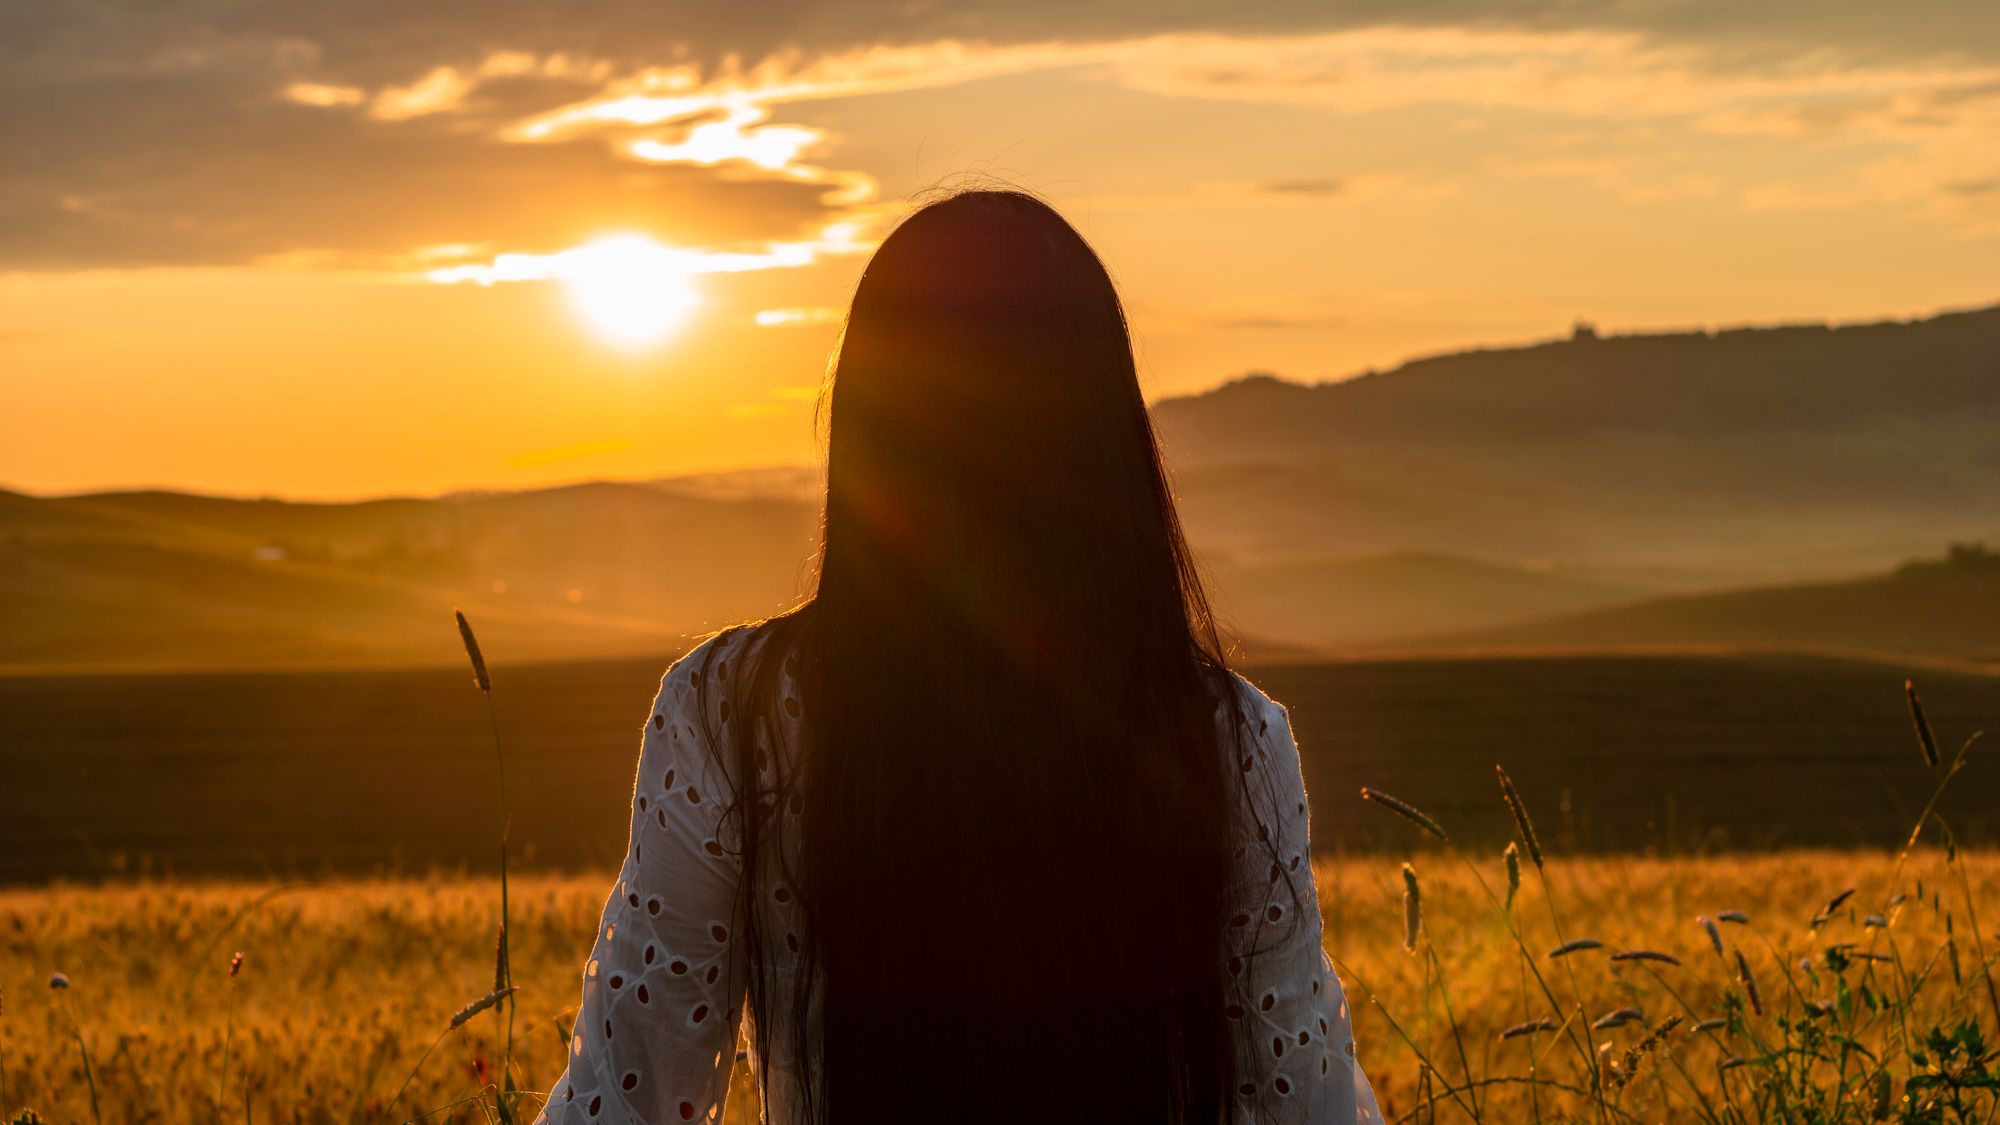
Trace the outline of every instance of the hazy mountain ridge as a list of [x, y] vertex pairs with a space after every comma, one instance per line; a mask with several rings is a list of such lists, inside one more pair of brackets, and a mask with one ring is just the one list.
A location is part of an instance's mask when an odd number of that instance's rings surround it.
[[1945, 541], [2000, 533], [2000, 307], [1915, 321], [1568, 339], [1510, 349], [1484, 349], [1416, 360], [1390, 371], [1310, 386], [1260, 376], [1157, 405], [1155, 413], [1196, 523], [1214, 541], [1255, 552], [1260, 522], [1273, 521], [1312, 537], [1315, 551], [1338, 553], [1409, 549], [1611, 565], [1673, 565], [1747, 578], [1854, 573], [1938, 550]]
[[[1961, 540], [2000, 539], [2000, 308], [1913, 321], [1572, 339], [1430, 357], [1348, 381], [1310, 385], [1257, 376], [1155, 407], [1190, 532], [1218, 588], [1218, 603], [1255, 652], [1286, 655], [1362, 644], [1539, 645], [1649, 643], [1799, 644], [1967, 655], [2000, 651], [1978, 637], [2000, 600], [2000, 569], [1957, 568], [1851, 581]], [[479, 614], [495, 644], [538, 659], [674, 651], [690, 636], [783, 607], [804, 588], [816, 521], [816, 470], [780, 467], [650, 481], [335, 503], [235, 499], [156, 491], [41, 498], [0, 491], [0, 666], [437, 662], [458, 658], [441, 621], [457, 603]]]

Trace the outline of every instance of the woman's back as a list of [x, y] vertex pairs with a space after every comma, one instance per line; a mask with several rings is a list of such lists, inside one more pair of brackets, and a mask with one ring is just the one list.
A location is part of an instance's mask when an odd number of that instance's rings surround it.
[[[796, 662], [778, 661], [777, 745], [764, 745], [758, 787], [767, 797], [750, 802], [721, 742], [723, 732], [746, 718], [728, 693], [731, 666], [743, 667], [761, 641], [753, 629], [737, 629], [707, 641], [668, 671], [644, 728], [626, 857], [587, 965], [568, 1072], [552, 1091], [546, 1118], [551, 1123], [719, 1121], [730, 1083], [743, 1014], [771, 1029], [764, 1057], [751, 1059], [766, 1093], [765, 1120], [780, 1125], [798, 1123], [811, 1068], [789, 1030], [794, 1006], [818, 1007], [799, 960], [810, 926], [802, 902], [784, 879], [796, 862], [798, 800], [771, 799], [785, 773], [805, 767]], [[1286, 711], [1241, 678], [1230, 679], [1236, 702], [1217, 697], [1218, 727], [1241, 723], [1244, 755], [1233, 764], [1247, 796], [1235, 817], [1229, 911], [1215, 920], [1225, 955], [1213, 970], [1227, 997], [1225, 1031], [1236, 1045], [1236, 1114], [1241, 1121], [1339, 1123], [1381, 1120], [1357, 1062], [1346, 1000], [1324, 954], [1310, 859], [1306, 800]], [[764, 854], [769, 892], [744, 903], [741, 833], [734, 810], [766, 817], [789, 845]], [[941, 1002], [956, 1003], [978, 988], [982, 965], [966, 964], [927, 985]], [[1036, 1102], [1037, 1072], [1021, 1073], [1003, 1099]], [[754, 1006], [745, 996], [755, 961], [770, 984]], [[1052, 1024], [1071, 1017], [1064, 1004], [1095, 999], [1051, 997], [1045, 1016]], [[1043, 1059], [1043, 1067], [1091, 1073], [1087, 1057]], [[1063, 1105], [1045, 1103], [1035, 1120], [1082, 1120]], [[894, 1109], [872, 1120], [938, 1120], [932, 1113]], [[761, 912], [757, 949], [745, 937], [745, 910]], [[918, 898], [953, 892], [944, 887], [904, 887], [897, 890]], [[925, 1023], [913, 1013], [904, 1041], [924, 1041]], [[894, 1056], [901, 1042], [868, 1044]], [[927, 1046], [969, 1051], [965, 1043]]]
[[813, 595], [797, 609], [712, 641], [669, 673], [649, 725], [635, 795], [632, 846], [593, 958], [564, 1105], [674, 1121], [704, 1115], [720, 1100], [746, 996], [772, 1116], [791, 1125], [916, 1121], [1203, 1125], [1256, 1116], [1346, 1122], [1358, 1106], [1342, 1007], [1321, 955], [1297, 763], [1282, 712], [1233, 677], [1168, 485], [1115, 285], [1087, 242], [1047, 205], [1017, 192], [968, 192], [917, 210], [880, 245], [857, 286], [827, 391], [827, 480]]

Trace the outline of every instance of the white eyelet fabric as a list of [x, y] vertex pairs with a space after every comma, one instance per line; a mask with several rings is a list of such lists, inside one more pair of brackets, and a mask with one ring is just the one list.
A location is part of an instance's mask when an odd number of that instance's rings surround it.
[[[737, 720], [725, 691], [727, 668], [752, 634], [741, 629], [710, 640], [669, 669], [644, 726], [625, 861], [609, 896], [585, 970], [566, 1072], [555, 1082], [541, 1120], [550, 1124], [721, 1122], [746, 1000], [746, 957], [764, 957], [774, 989], [792, 982], [798, 944], [798, 899], [778, 880], [764, 880], [766, 949], [751, 951], [738, 938], [740, 852], [723, 815], [734, 799], [719, 753], [702, 732], [724, 733]], [[1223, 920], [1227, 1015], [1237, 1047], [1238, 1118], [1277, 1125], [1349, 1125], [1383, 1120], [1356, 1056], [1347, 1001], [1325, 952], [1311, 869], [1306, 800], [1297, 752], [1285, 710], [1241, 678], [1235, 680], [1248, 737], [1236, 740], [1248, 798], [1240, 818], [1231, 908]], [[794, 1123], [796, 1069], [782, 1018], [773, 1027], [772, 1058], [750, 1061], [771, 1071], [767, 1123]], [[788, 665], [779, 678], [785, 725], [798, 721], [796, 685]]]

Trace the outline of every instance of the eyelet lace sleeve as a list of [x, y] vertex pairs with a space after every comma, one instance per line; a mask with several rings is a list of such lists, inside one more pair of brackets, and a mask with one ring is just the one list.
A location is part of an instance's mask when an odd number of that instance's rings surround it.
[[733, 795], [705, 731], [720, 731], [730, 716], [722, 688], [730, 638], [726, 635], [703, 645], [670, 668], [646, 722], [636, 777], [630, 831], [622, 869], [606, 904], [584, 975], [581, 1005], [571, 1038], [567, 1071], [553, 1086], [542, 1120], [552, 1124], [719, 1122], [733, 1065], [746, 976], [736, 914], [740, 856], [721, 821]]
[[1253, 821], [1241, 831], [1230, 913], [1225, 930], [1228, 1013], [1237, 1034], [1239, 1119], [1276, 1125], [1360, 1125], [1384, 1120], [1357, 1058], [1347, 999], [1322, 945], [1322, 924], [1312, 872], [1306, 799], [1299, 758], [1285, 709], [1243, 682], [1243, 718], [1249, 729], [1239, 743]]

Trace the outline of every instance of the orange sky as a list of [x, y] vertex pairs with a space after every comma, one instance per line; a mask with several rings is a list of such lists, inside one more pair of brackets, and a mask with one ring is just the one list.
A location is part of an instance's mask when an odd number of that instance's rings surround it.
[[1607, 330], [1915, 314], [2000, 300], [2000, 27], [1983, 6], [1834, 0], [1763, 19], [1738, 5], [1492, 4], [1418, 20], [1409, 6], [1317, 18], [1251, 2], [1215, 19], [971, 5], [898, 22], [835, 19], [797, 1], [777, 38], [712, 13], [703, 25], [661, 29], [634, 7], [628, 25], [558, 26], [516, 3], [267, 18], [159, 16], [135, 1], [123, 18], [14, 10], [0, 94], [38, 109], [13, 126], [0, 198], [0, 486], [42, 492], [143, 485], [307, 497], [348, 497], [810, 462], [812, 401], [842, 305], [874, 239], [927, 188], [1001, 181], [1053, 199], [1103, 252], [1132, 307], [1150, 394], [1187, 393], [1257, 368], [1308, 379], [1344, 376], [1421, 352], [1558, 335], [1580, 316]]

